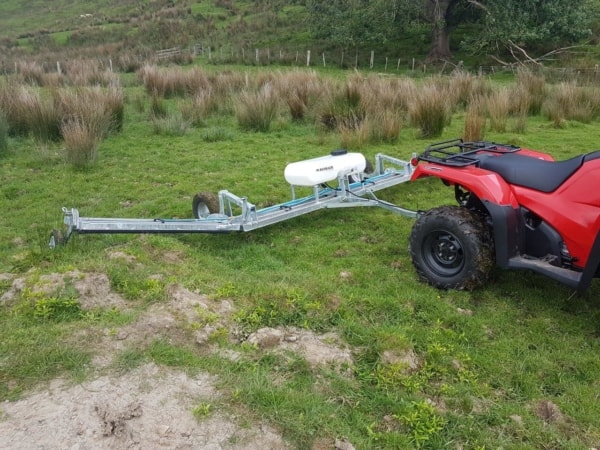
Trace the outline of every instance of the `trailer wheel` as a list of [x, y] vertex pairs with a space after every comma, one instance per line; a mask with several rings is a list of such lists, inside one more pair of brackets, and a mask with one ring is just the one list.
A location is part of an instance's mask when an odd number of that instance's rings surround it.
[[200, 192], [195, 195], [193, 199], [192, 206], [193, 215], [197, 219], [207, 218], [210, 214], [214, 214], [219, 212], [219, 201], [217, 196], [210, 192]]
[[64, 244], [65, 240], [63, 232], [61, 230], [53, 229], [50, 235], [48, 244], [49, 248], [53, 250], [54, 249], [59, 246]]
[[482, 285], [487, 281], [490, 272], [494, 265], [494, 253], [492, 237], [488, 229], [480, 218], [474, 213], [464, 207], [444, 206], [429, 210], [417, 218], [410, 235], [409, 244], [409, 250], [413, 263], [420, 278], [434, 286], [441, 289], [459, 289], [472, 290]]

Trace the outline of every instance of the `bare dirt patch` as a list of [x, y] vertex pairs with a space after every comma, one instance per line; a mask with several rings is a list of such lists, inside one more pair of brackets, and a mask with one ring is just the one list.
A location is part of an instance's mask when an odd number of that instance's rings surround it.
[[[112, 290], [107, 275], [100, 273], [83, 273], [75, 270], [67, 273], [44, 275], [33, 273], [17, 278], [3, 279], [12, 285], [3, 296], [4, 301], [14, 301], [25, 289], [51, 296], [66, 288], [75, 289], [81, 309], [112, 308], [122, 311], [130, 310], [136, 319], [129, 324], [105, 330], [93, 324], [78, 331], [72, 338], [86, 343], [94, 354], [92, 363], [97, 372], [95, 378], [74, 386], [61, 379], [52, 381], [49, 386], [16, 402], [4, 402], [0, 407], [0, 449], [27, 448], [47, 449], [64, 448], [73, 450], [102, 449], [200, 448], [205, 449], [288, 449], [282, 437], [273, 429], [261, 423], [240, 427], [235, 416], [212, 410], [198, 420], [192, 412], [194, 407], [218, 400], [219, 394], [213, 386], [214, 379], [205, 374], [191, 376], [181, 371], [149, 363], [125, 373], [114, 373], [111, 364], [120, 352], [129, 348], [143, 349], [159, 338], [177, 344], [194, 344], [208, 352], [217, 352], [225, 358], [236, 359], [242, 356], [233, 350], [221, 348], [210, 339], [213, 334], [226, 330], [230, 339], [238, 339], [231, 316], [235, 309], [229, 300], [214, 300], [177, 284], [168, 287], [166, 301], [150, 305], [141, 311]], [[293, 352], [306, 359], [312, 368], [325, 365], [343, 369], [352, 366], [352, 352], [335, 333], [318, 335], [309, 330], [287, 327], [261, 329], [247, 338], [247, 342], [257, 345], [261, 351]], [[248, 417], [241, 418], [246, 425]]]
[[147, 364], [121, 376], [105, 376], [74, 386], [69, 386], [62, 380], [53, 381], [48, 389], [16, 402], [5, 402], [1, 405], [3, 417], [0, 423], [1, 449], [29, 448], [46, 449], [144, 449], [165, 448], [188, 449], [282, 449], [287, 447], [280, 436], [271, 429], [260, 424], [247, 428], [240, 428], [233, 417], [217, 414], [198, 420], [192, 415], [192, 409], [200, 402], [209, 402], [218, 396], [210, 377], [204, 374], [191, 377], [182, 372]]

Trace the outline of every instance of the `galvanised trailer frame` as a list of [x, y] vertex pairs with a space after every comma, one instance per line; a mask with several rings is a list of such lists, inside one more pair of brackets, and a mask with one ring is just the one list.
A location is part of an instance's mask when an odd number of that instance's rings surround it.
[[[212, 212], [207, 207], [205, 216], [194, 219], [167, 219], [105, 218], [81, 217], [77, 208], [63, 208], [65, 231], [53, 230], [48, 244], [52, 248], [66, 243], [73, 234], [111, 233], [216, 233], [247, 232], [318, 210], [328, 208], [338, 208], [378, 206], [403, 216], [415, 218], [418, 213], [379, 199], [375, 196], [375, 192], [410, 180], [414, 170], [414, 163], [382, 154], [376, 154], [374, 172], [369, 174], [348, 171], [337, 173], [337, 187], [321, 184], [312, 186], [313, 191], [312, 195], [296, 199], [295, 186], [291, 185], [292, 199], [286, 202], [259, 209], [245, 197], [240, 197], [226, 190], [221, 190], [218, 194], [219, 212]], [[233, 215], [233, 211], [242, 211], [237, 215]]]

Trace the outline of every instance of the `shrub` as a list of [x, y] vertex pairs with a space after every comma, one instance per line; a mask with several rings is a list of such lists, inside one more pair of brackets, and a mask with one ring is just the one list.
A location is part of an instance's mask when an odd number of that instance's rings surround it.
[[266, 84], [258, 91], [254, 92], [246, 91], [242, 92], [237, 101], [235, 108], [237, 120], [241, 128], [248, 130], [265, 132], [269, 130], [270, 126], [276, 115], [278, 110], [278, 102], [277, 97], [274, 93], [272, 85]]
[[435, 85], [426, 85], [417, 92], [409, 109], [410, 122], [415, 127], [419, 129], [419, 134], [421, 138], [439, 137], [442, 133], [445, 126], [450, 121], [451, 115], [450, 108], [442, 90]]

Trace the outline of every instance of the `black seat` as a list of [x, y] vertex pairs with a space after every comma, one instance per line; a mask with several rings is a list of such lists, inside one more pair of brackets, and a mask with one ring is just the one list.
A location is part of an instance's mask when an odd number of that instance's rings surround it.
[[561, 185], [588, 160], [600, 158], [600, 151], [585, 155], [580, 155], [564, 161], [548, 161], [514, 153], [495, 155], [483, 153], [474, 156], [479, 162], [478, 167], [497, 173], [508, 183], [548, 193], [554, 191]]

